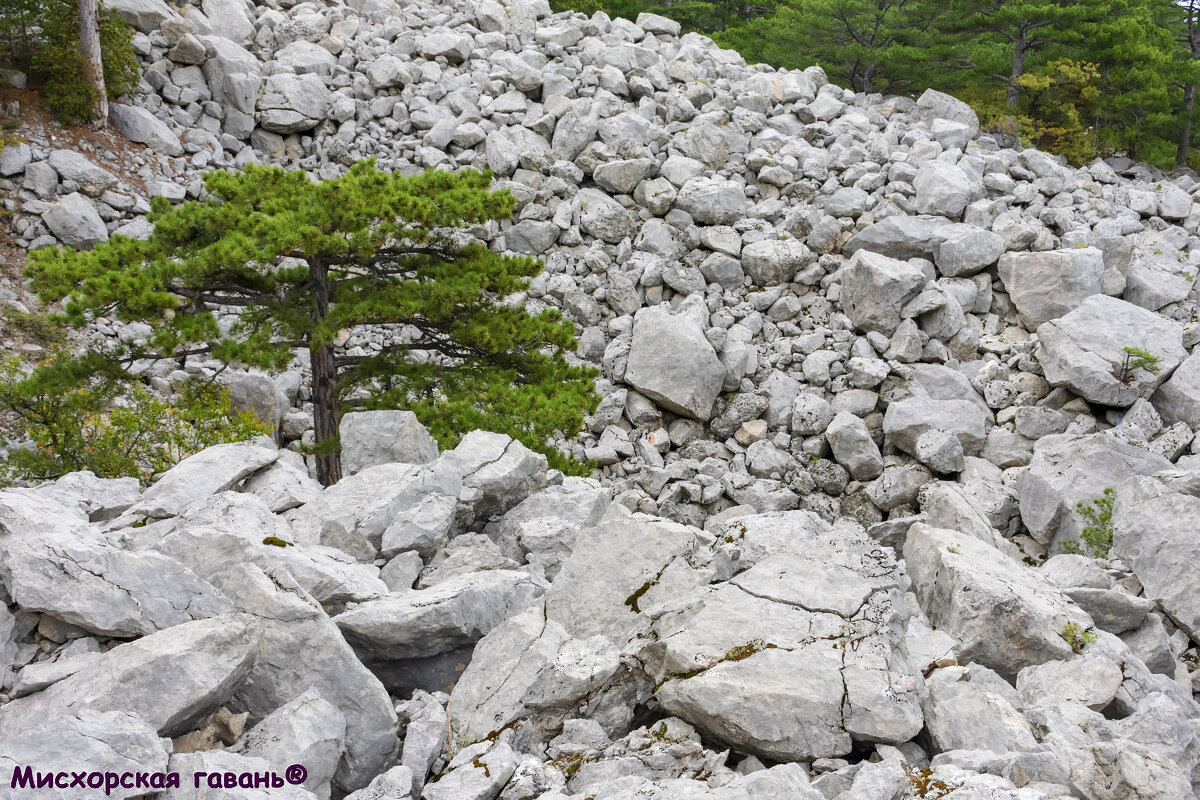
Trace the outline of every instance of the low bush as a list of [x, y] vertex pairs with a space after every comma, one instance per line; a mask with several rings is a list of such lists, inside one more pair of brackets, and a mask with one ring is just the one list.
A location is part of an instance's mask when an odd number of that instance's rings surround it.
[[[0, 443], [11, 448], [7, 461], [0, 462], [0, 479], [6, 483], [46, 481], [74, 471], [87, 470], [103, 478], [137, 477], [143, 484], [188, 456], [214, 444], [247, 440], [272, 430], [248, 412], [234, 412], [226, 388], [196, 379], [188, 381], [172, 401], [159, 396], [139, 384], [122, 384], [101, 379], [63, 393], [54, 386], [30, 377], [19, 358], [9, 358], [0, 365], [0, 409], [11, 413], [15, 430], [0, 437]], [[26, 440], [23, 446], [13, 446], [16, 439]]]

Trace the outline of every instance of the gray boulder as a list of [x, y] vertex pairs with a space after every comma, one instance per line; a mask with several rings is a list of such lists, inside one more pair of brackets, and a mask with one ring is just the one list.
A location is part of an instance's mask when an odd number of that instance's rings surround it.
[[93, 204], [79, 192], [73, 192], [60, 199], [42, 214], [42, 220], [54, 235], [66, 245], [83, 250], [88, 250], [98, 244], [108, 240], [107, 229]]
[[343, 471], [345, 475], [353, 475], [369, 467], [387, 463], [424, 464], [437, 458], [439, 451], [436, 442], [411, 411], [401, 410], [351, 412], [343, 415], [339, 424]]
[[1137, 447], [1115, 434], [1103, 432], [1084, 436], [1067, 434], [1047, 436], [1037, 441], [1032, 459], [1017, 483], [1021, 519], [1033, 538], [1044, 544], [1079, 538], [1083, 524], [1075, 510], [1079, 502], [1087, 504], [1100, 497], [1106, 488], [1114, 488], [1120, 498], [1124, 486], [1133, 479], [1171, 468], [1170, 461], [1144, 447]]
[[934, 120], [941, 119], [958, 123], [966, 126], [970, 132], [970, 139], [978, 134], [980, 128], [977, 114], [968, 104], [950, 95], [928, 88], [918, 99], [916, 103], [916, 108], [923, 122], [930, 125]]
[[243, 46], [249, 45], [255, 38], [255, 26], [242, 0], [201, 0], [201, 9], [208, 20], [212, 33]]
[[0, 176], [9, 177], [22, 174], [32, 160], [32, 151], [28, 144], [22, 142], [14, 144], [9, 142], [0, 153]]
[[186, 458], [173, 467], [143, 493], [141, 500], [130, 509], [128, 514], [136, 517], [163, 518], [176, 515], [193, 502], [236, 487], [253, 474], [277, 461], [280, 455], [278, 450], [251, 443], [215, 445]]
[[1166, 425], [1182, 422], [1192, 429], [1200, 428], [1200, 351], [1194, 351], [1188, 358], [1184, 360], [1165, 382], [1160, 385], [1150, 399]]
[[930, 431], [945, 431], [957, 437], [962, 446], [962, 452], [969, 456], [977, 455], [983, 448], [991, 421], [988, 414], [967, 400], [938, 400], [922, 397], [912, 397], [889, 404], [883, 423], [883, 428], [886, 440], [901, 450], [914, 455], [918, 454], [920, 437]]
[[112, 188], [118, 181], [117, 176], [92, 162], [82, 154], [72, 150], [59, 149], [51, 152], [47, 160], [59, 175], [62, 181], [73, 186], [77, 191], [89, 196], [98, 197], [106, 190]]
[[861, 418], [847, 411], [842, 411], [835, 415], [826, 428], [825, 433], [834, 457], [850, 474], [855, 480], [868, 481], [875, 479], [881, 474], [884, 464], [882, 456]]
[[291, 701], [279, 707], [246, 734], [240, 752], [249, 757], [265, 759], [277, 772], [282, 773], [292, 764], [299, 763], [307, 769], [307, 776], [301, 785], [323, 800], [330, 796], [330, 784], [343, 751], [346, 726], [342, 713], [320, 695], [319, 691], [310, 689]]
[[361, 664], [335, 625], [283, 567], [269, 566], [269, 572], [247, 564], [223, 564], [205, 577], [233, 598], [242, 611], [255, 618], [261, 631], [260, 656], [232, 699], [231, 709], [250, 713], [250, 724], [255, 724], [283, 705], [312, 689], [340, 711], [346, 722], [345, 746], [333, 782], [345, 792], [360, 788], [395, 761], [399, 751], [396, 735], [397, 718], [390, 698], [379, 680]]
[[756, 285], [760, 287], [776, 286], [790, 282], [795, 274], [815, 257], [802, 242], [794, 239], [785, 240], [767, 240], [751, 243], [741, 250], [741, 263], [745, 274], [750, 276]]
[[[1037, 354], [1046, 378], [1054, 386], [1065, 386], [1093, 403], [1127, 408], [1139, 398], [1149, 398], [1187, 356], [1182, 344], [1182, 332], [1178, 324], [1155, 313], [1118, 299], [1097, 294], [1087, 298], [1073, 311], [1039, 327]], [[1144, 349], [1159, 358], [1157, 374], [1143, 369], [1131, 370], [1120, 380], [1127, 347]]]
[[[193, 620], [217, 616], [232, 610], [226, 598], [176, 560], [154, 552], [131, 552], [112, 546], [94, 529], [77, 522], [69, 526], [50, 525], [0, 538], [0, 574], [13, 601], [28, 611], [40, 611], [93, 633], [119, 637], [145, 635]], [[61, 506], [29, 490], [13, 489], [0, 495], [0, 518], [9, 519], [16, 515], [48, 520], [67, 516]]]
[[250, 673], [259, 655], [260, 633], [256, 621], [241, 614], [232, 614], [181, 624], [119, 646], [102, 655], [93, 666], [83, 669], [32, 696], [17, 699], [0, 708], [0, 728], [11, 734], [35, 730], [49, 719], [64, 718], [89, 711], [133, 713], [161, 736], [174, 737], [190, 731], [197, 722], [224, 704]]
[[1060, 317], [1077, 308], [1089, 296], [1101, 294], [1101, 278], [1105, 271], [1103, 254], [1098, 248], [1089, 248], [1036, 252], [1006, 253], [1000, 257], [998, 265], [999, 276], [1011, 298], [1031, 329], [1035, 328], [1043, 323]]
[[805, 512], [794, 512], [739, 518], [728, 529], [751, 566], [726, 582], [683, 595], [668, 613], [656, 615], [651, 640], [642, 647], [641, 658], [656, 683], [655, 694], [664, 709], [720, 741], [744, 752], [779, 760], [803, 760], [844, 755], [856, 740], [900, 744], [924, 726], [918, 700], [920, 679], [899, 647], [905, 618], [894, 557], [854, 526], [815, 525]]
[[337, 58], [323, 47], [305, 40], [297, 40], [285, 46], [276, 52], [274, 57], [277, 64], [297, 74], [314, 74], [324, 77], [331, 76], [337, 65]]
[[594, 189], [584, 189], [579, 192], [578, 199], [580, 210], [580, 225], [583, 231], [603, 241], [616, 244], [633, 234], [633, 219], [623, 206], [604, 192]]
[[1090, 617], [1021, 563], [970, 535], [917, 523], [910, 528], [903, 548], [905, 563], [922, 610], [935, 629], [949, 633], [958, 643], [956, 650], [961, 661], [980, 663], [1010, 681], [1026, 666], [1071, 658], [1072, 649], [1061, 634], [1067, 623], [1073, 622], [1085, 631], [1093, 626]]
[[664, 306], [642, 308], [635, 316], [632, 341], [624, 381], [666, 409], [703, 422], [709, 420], [714, 402], [721, 391], [725, 376], [725, 369], [701, 328], [691, 317], [684, 314], [674, 314]]
[[928, 281], [926, 275], [915, 265], [864, 249], [856, 252], [842, 272], [842, 288], [840, 300], [843, 309], [857, 327], [866, 331], [875, 331], [891, 337], [901, 322], [901, 310], [907, 302], [916, 296]]
[[1118, 490], [1112, 517], [1114, 539], [1113, 552], [1132, 569], [1143, 586], [1146, 597], [1156, 601], [1165, 612], [1196, 641], [1200, 641], [1200, 584], [1192, 566], [1200, 553], [1200, 536], [1195, 525], [1196, 515], [1200, 510], [1200, 472], [1163, 471], [1152, 477], [1140, 477], [1126, 483]]
[[145, 144], [153, 150], [171, 156], [177, 156], [183, 154], [183, 148], [178, 138], [167, 125], [143, 108], [113, 102], [109, 107], [110, 118], [117, 129], [131, 141]]
[[958, 226], [941, 216], [913, 216], [895, 215], [871, 224], [855, 234], [842, 248], [843, 255], [852, 255], [863, 249], [900, 260], [919, 257], [929, 259], [934, 258], [934, 248], [944, 231], [958, 230]]
[[465, 436], [454, 449], [442, 457], [462, 478], [463, 494], [461, 498], [471, 504], [471, 517], [482, 518], [503, 513], [546, 485], [547, 458], [506, 435], [473, 430]]
[[726, 225], [731, 224], [746, 215], [750, 205], [741, 186], [733, 182], [719, 178], [693, 177], [681, 186], [675, 201], [675, 207], [687, 212], [698, 222], [708, 225]]
[[[65, 714], [47, 714], [31, 728], [0, 735], [0, 770], [11, 777], [10, 785], [0, 789], [0, 796], [18, 798], [16, 770], [32, 769], [35, 773], [83, 772], [112, 773], [158, 773], [166, 771], [172, 744], [136, 715], [125, 710], [103, 711], [84, 708]], [[117, 786], [105, 795], [121, 799], [145, 796], [144, 789]]]
[[452, 651], [474, 643], [510, 616], [520, 612], [541, 594], [542, 590], [526, 572], [502, 569], [470, 573], [453, 577], [426, 589], [398, 593], [360, 604], [333, 619], [348, 640], [367, 662], [398, 661], [427, 658]]
[[1039, 750], [1038, 742], [1030, 725], [1021, 712], [1022, 702], [1020, 696], [1004, 679], [988, 668], [976, 663], [966, 667], [950, 666], [935, 670], [926, 683], [928, 694], [924, 699], [923, 707], [930, 738], [937, 751], [973, 750], [1007, 753]]
[[363, 562], [373, 561], [380, 553], [386, 532], [397, 519], [407, 519], [438, 497], [457, 498], [462, 490], [461, 473], [442, 459], [425, 465], [389, 463], [366, 468], [325, 489], [316, 499], [298, 509], [293, 524], [298, 541], [335, 547]]
[[114, 0], [105, 4], [111, 8], [126, 22], [139, 32], [148, 34], [161, 28], [165, 21], [178, 18], [177, 12], [161, 0]]
[[285, 135], [312, 129], [326, 117], [331, 96], [322, 78], [314, 74], [291, 75], [277, 74], [267, 78], [257, 104], [259, 122], [265, 130]]
[[949, 225], [937, 231], [932, 249], [932, 257], [940, 273], [948, 277], [958, 277], [972, 275], [996, 262], [1005, 253], [1006, 245], [1003, 238], [989, 231], [967, 225]]
[[972, 182], [965, 172], [957, 166], [943, 162], [935, 161], [921, 167], [913, 181], [913, 185], [916, 190], [915, 207], [918, 213], [956, 218], [960, 216], [972, 198]]

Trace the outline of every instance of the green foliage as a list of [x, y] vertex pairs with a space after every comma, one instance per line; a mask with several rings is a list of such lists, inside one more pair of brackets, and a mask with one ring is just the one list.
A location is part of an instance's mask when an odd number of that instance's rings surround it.
[[[644, 0], [555, 0], [557, 10], [599, 11], [634, 19], [639, 11], [653, 11], [678, 20], [685, 29], [710, 34], [719, 45], [739, 51], [749, 63], [765, 62], [784, 69], [822, 65], [832, 81], [860, 91], [915, 96], [928, 87], [951, 93], [975, 106], [986, 128], [1018, 135], [1027, 145], [1048, 149], [1079, 165], [1097, 156], [1123, 154], [1168, 168], [1174, 165], [1179, 131], [1194, 128], [1196, 113], [1184, 105], [1185, 88], [1200, 81], [1200, 44], [1189, 50], [1189, 27], [1200, 28], [1194, 0], [1182, 4], [1162, 0], [772, 0], [755, 3], [712, 0], [686, 0], [661, 4]], [[1200, 164], [1200, 150], [1186, 151], [1190, 164]]]
[[1081, 654], [1084, 648], [1088, 645], [1097, 641], [1097, 636], [1093, 631], [1084, 630], [1077, 622], [1067, 622], [1064, 628], [1060, 635], [1071, 647], [1075, 654]]
[[[503, 299], [524, 289], [542, 267], [535, 258], [499, 255], [455, 230], [511, 217], [516, 202], [508, 191], [490, 192], [492, 175], [469, 170], [405, 176], [380, 171], [368, 160], [339, 178], [313, 183], [304, 172], [252, 165], [239, 172], [210, 172], [205, 177], [208, 199], [172, 207], [163, 197], [152, 200], [154, 231], [145, 242], [117, 236], [87, 252], [45, 249], [31, 254], [26, 273], [44, 303], [66, 299], [64, 319], [77, 327], [98, 316], [150, 323], [152, 331], [143, 346], [126, 345], [89, 357], [106, 365], [196, 353], [268, 369], [289, 365], [295, 348], [308, 348], [312, 361], [317, 444], [330, 452], [337, 431], [336, 414], [352, 409], [409, 408], [444, 447], [453, 446], [464, 433], [477, 427], [508, 434], [547, 456], [555, 467], [578, 473], [589, 468], [569, 461], [547, 441], [556, 431], [574, 435], [599, 399], [592, 383], [596, 370], [567, 364], [564, 353], [575, 348], [574, 327], [551, 310], [535, 316]], [[341, 331], [376, 325], [405, 326], [410, 335], [376, 353], [358, 356], [334, 354], [333, 343]], [[238, 307], [241, 312], [229, 328], [218, 327], [214, 309], [220, 305]]]
[[[80, 17], [76, 0], [5, 0], [0, 5], [0, 36], [6, 40], [4, 49], [7, 59], [22, 67], [28, 66], [34, 79], [44, 81], [42, 93], [46, 105], [65, 123], [78, 123], [92, 118], [97, 92], [88, 78], [80, 42]], [[139, 84], [140, 74], [136, 56], [132, 48], [133, 29], [119, 17], [101, 8], [98, 21], [104, 76], [108, 98], [113, 99], [132, 93]]]
[[32, 448], [12, 448], [8, 460], [0, 464], [0, 476], [5, 482], [49, 480], [73, 471], [88, 470], [101, 477], [136, 477], [143, 483], [195, 452], [218, 443], [242, 441], [270, 432], [270, 428], [248, 412], [234, 413], [226, 389], [210, 383], [188, 381], [172, 403], [137, 384], [126, 385], [103, 375], [64, 391], [53, 355], [41, 369], [28, 372], [19, 358], [9, 358], [0, 363], [0, 409], [16, 414], [23, 435], [31, 439]]
[[48, 315], [34, 312], [26, 312], [12, 306], [6, 306], [3, 310], [2, 315], [10, 334], [14, 332], [22, 335], [38, 345], [49, 347], [60, 347], [66, 344], [67, 337], [65, 327], [51, 319]]
[[1160, 357], [1144, 349], [1128, 346], [1123, 348], [1125, 355], [1122, 361], [1114, 366], [1113, 374], [1120, 382], [1127, 384], [1132, 380], [1133, 374], [1137, 369], [1142, 369], [1151, 374], [1157, 374], [1160, 370]]
[[1112, 516], [1116, 490], [1110, 487], [1105, 489], [1101, 497], [1093, 499], [1090, 504], [1077, 503], [1076, 510], [1085, 523], [1080, 537], [1083, 543], [1087, 545], [1093, 555], [1100, 558], [1106, 558], [1112, 546], [1114, 534], [1112, 523]]
[[1096, 128], [1090, 124], [1103, 87], [1097, 64], [1062, 59], [1026, 73], [1014, 81], [1021, 91], [1018, 108], [1014, 111], [1006, 102], [1006, 90], [999, 88], [981, 92], [977, 86], [963, 91], [963, 96], [978, 112], [982, 128], [1016, 135], [1024, 145], [1065, 155], [1072, 164], [1084, 164], [1101, 155], [1104, 145]]

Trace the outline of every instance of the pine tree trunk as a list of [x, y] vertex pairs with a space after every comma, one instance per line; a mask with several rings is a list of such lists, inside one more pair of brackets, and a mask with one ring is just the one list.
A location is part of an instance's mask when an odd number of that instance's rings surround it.
[[1014, 43], [1014, 53], [1007, 93], [1007, 103], [1010, 108], [1015, 111], [1019, 103], [1019, 87], [1017, 80], [1023, 75], [1025, 59], [1028, 47], [1027, 32], [1025, 28], [1021, 28]]
[[98, 20], [98, 0], [78, 0], [80, 16], [80, 33], [81, 49], [88, 79], [96, 90], [96, 100], [93, 119], [90, 125], [94, 130], [102, 130], [107, 127], [108, 117], [108, 103], [103, 71], [102, 55], [99, 37]]
[[1185, 167], [1187, 163], [1187, 155], [1190, 148], [1190, 131], [1194, 106], [1196, 86], [1194, 82], [1189, 82], [1185, 89], [1185, 109], [1184, 120], [1180, 128], [1175, 164], [1177, 169]]
[[[310, 345], [315, 443], [320, 446], [338, 438], [338, 413], [336, 391], [337, 374], [332, 344]], [[329, 308], [329, 291], [327, 267], [317, 259], [310, 259], [310, 284], [319, 320], [324, 319]], [[320, 452], [316, 455], [317, 479], [324, 486], [334, 485], [342, 476], [340, 445], [327, 452]]]

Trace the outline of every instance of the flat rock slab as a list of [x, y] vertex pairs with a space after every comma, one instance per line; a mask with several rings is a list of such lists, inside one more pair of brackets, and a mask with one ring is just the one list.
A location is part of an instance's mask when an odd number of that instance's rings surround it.
[[1011, 681], [1023, 667], [1070, 658], [1073, 650], [1061, 634], [1067, 624], [1073, 622], [1085, 631], [1093, 627], [1091, 618], [1027, 567], [985, 543], [960, 532], [934, 528], [920, 522], [910, 528], [903, 550], [907, 568], [923, 612], [935, 629], [947, 632], [959, 643], [958, 654], [963, 663], [977, 662]]
[[[726, 582], [698, 589], [655, 611], [651, 638], [638, 655], [656, 684], [655, 694], [664, 709], [738, 750], [778, 760], [808, 760], [847, 754], [855, 741], [904, 742], [923, 726], [919, 698], [921, 680], [899, 647], [907, 615], [900, 602], [901, 578], [892, 555], [852, 526], [831, 527], [814, 520], [804, 511], [740, 518], [729, 523], [729, 546], [745, 553], [754, 564]], [[771, 552], [781, 541], [783, 552]]]
[[221, 706], [249, 674], [259, 654], [260, 640], [258, 625], [242, 614], [230, 614], [183, 624], [119, 646], [105, 653], [92, 667], [84, 669], [34, 695], [15, 700], [0, 709], [0, 729], [13, 732], [34, 730], [48, 718], [69, 716], [87, 711], [134, 713], [162, 736], [174, 737], [190, 731], [197, 722]]
[[[1149, 398], [1187, 356], [1182, 343], [1182, 331], [1180, 325], [1153, 312], [1118, 299], [1097, 294], [1089, 297], [1072, 311], [1039, 327], [1037, 353], [1047, 381], [1054, 386], [1064, 386], [1092, 402], [1106, 406], [1128, 407], [1139, 398]], [[1159, 358], [1157, 374], [1141, 369], [1132, 371], [1120, 380], [1126, 347], [1144, 349]]]
[[428, 658], [476, 642], [506, 618], [522, 610], [543, 593], [527, 572], [501, 569], [470, 573], [452, 577], [430, 588], [399, 593], [362, 603], [334, 619], [350, 643], [367, 659], [373, 661], [389, 661]]
[[1128, 564], [1143, 585], [1145, 596], [1157, 602], [1167, 614], [1195, 640], [1200, 642], [1200, 578], [1194, 568], [1200, 556], [1200, 528], [1196, 527], [1200, 512], [1200, 472], [1165, 471], [1153, 477], [1138, 478], [1118, 489], [1113, 511], [1114, 554]]

